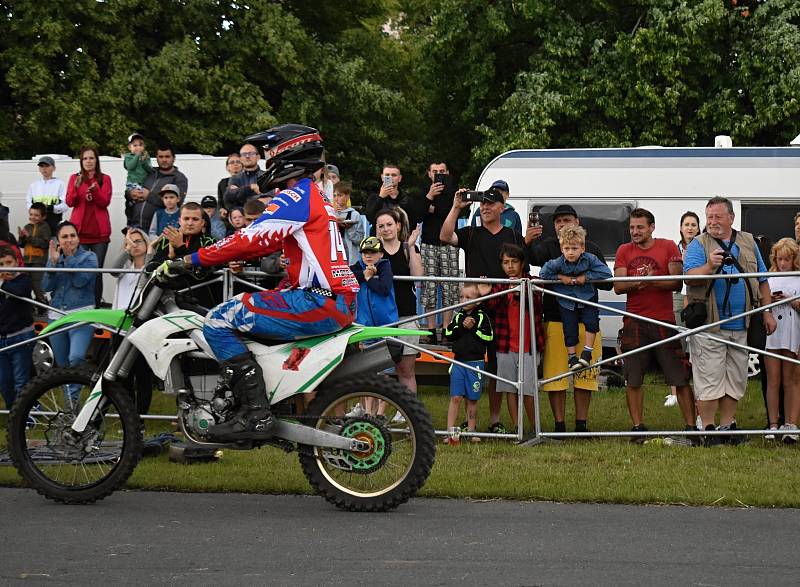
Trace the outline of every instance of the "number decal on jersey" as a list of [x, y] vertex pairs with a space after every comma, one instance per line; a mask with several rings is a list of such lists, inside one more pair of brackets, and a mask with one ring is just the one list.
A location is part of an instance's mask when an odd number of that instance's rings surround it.
[[330, 243], [330, 258], [331, 262], [339, 260], [339, 255], [336, 253], [341, 253], [342, 258], [346, 259], [346, 253], [340, 232], [338, 228], [338, 224], [334, 221], [329, 221]]

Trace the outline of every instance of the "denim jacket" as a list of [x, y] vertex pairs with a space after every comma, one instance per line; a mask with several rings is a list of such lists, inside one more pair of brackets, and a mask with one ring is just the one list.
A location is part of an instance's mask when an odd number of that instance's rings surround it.
[[[555, 259], [547, 261], [541, 269], [540, 278], [549, 280], [558, 279], [557, 275], [575, 276], [584, 275], [587, 280], [612, 278], [612, 274], [606, 263], [591, 253], [583, 252], [575, 263], [568, 262], [563, 255]], [[571, 297], [589, 301], [597, 301], [597, 294], [595, 286], [591, 284], [577, 285], [565, 285], [559, 281], [552, 286], [554, 291]], [[567, 310], [575, 310], [575, 301], [558, 298], [558, 303]]]
[[[81, 307], [94, 306], [95, 302], [95, 284], [96, 274], [89, 272], [45, 272], [42, 284], [44, 291], [52, 292], [51, 306], [61, 310], [68, 310]], [[75, 254], [71, 256], [60, 255], [55, 265], [48, 258], [47, 267], [68, 268], [98, 268], [97, 258], [94, 252], [88, 251], [79, 247]]]

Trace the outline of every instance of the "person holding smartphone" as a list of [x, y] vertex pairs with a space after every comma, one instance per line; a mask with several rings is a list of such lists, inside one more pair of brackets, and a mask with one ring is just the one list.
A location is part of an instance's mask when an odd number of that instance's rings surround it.
[[[443, 162], [430, 162], [426, 175], [431, 182], [423, 201], [425, 208], [422, 218], [421, 243], [421, 254], [425, 276], [459, 277], [459, 260], [458, 249], [439, 239], [442, 225], [453, 205], [455, 189], [447, 164]], [[456, 304], [459, 299], [458, 283], [454, 282], [437, 284], [431, 281], [424, 281], [422, 291], [422, 303], [426, 312], [432, 311], [437, 307], [439, 287], [442, 293], [442, 307]], [[444, 339], [436, 327], [437, 315], [427, 317], [427, 328], [433, 333], [427, 342], [436, 344]], [[442, 326], [451, 323], [453, 312], [449, 311], [442, 314]]]
[[366, 205], [366, 217], [371, 225], [370, 235], [375, 237], [375, 222], [379, 212], [388, 209], [400, 209], [404, 226], [402, 226], [400, 236], [402, 240], [406, 239], [414, 226], [421, 221], [419, 213], [412, 199], [408, 196], [401, 193], [402, 174], [400, 169], [396, 164], [388, 163], [382, 168], [380, 190], [370, 195]]

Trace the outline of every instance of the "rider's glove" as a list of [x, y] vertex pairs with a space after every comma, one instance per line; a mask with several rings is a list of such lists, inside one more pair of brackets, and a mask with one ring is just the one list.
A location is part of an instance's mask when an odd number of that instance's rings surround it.
[[176, 260], [165, 261], [160, 265], [158, 267], [155, 272], [157, 276], [162, 276], [169, 278], [188, 273], [190, 270], [190, 266], [187, 266], [183, 259], [174, 259]]

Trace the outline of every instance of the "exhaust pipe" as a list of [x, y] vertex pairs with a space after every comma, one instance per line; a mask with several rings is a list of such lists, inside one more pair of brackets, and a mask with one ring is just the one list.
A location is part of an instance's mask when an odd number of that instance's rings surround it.
[[371, 374], [375, 374], [396, 365], [390, 355], [386, 341], [382, 341], [365, 350], [346, 356], [343, 360], [331, 373], [325, 380], [326, 383], [333, 383], [347, 378], [366, 373]]

